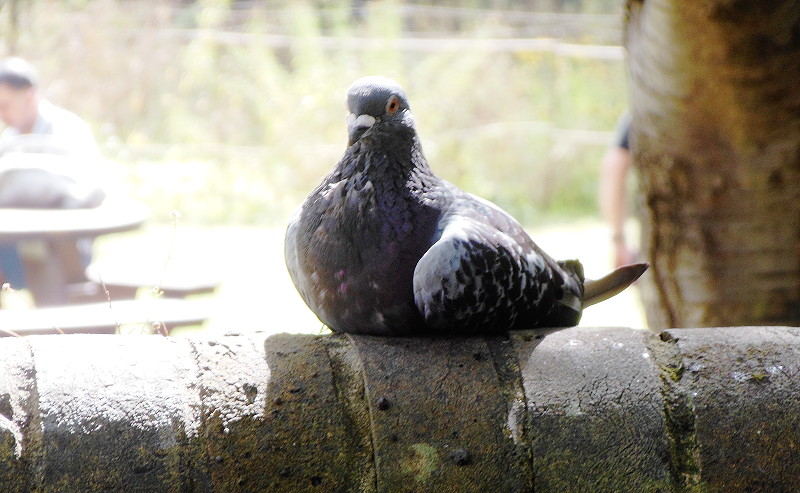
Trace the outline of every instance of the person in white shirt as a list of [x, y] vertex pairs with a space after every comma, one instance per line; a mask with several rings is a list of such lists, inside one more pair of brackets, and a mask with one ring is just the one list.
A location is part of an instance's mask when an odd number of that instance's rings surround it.
[[0, 62], [0, 119], [8, 126], [0, 136], [0, 153], [15, 151], [28, 152], [32, 146], [34, 151], [40, 150], [41, 143], [46, 141], [51, 151], [77, 156], [96, 157], [98, 151], [92, 132], [88, 124], [74, 113], [59, 107], [42, 98], [39, 92], [37, 73], [29, 63], [19, 58], [10, 58]]
[[[20, 58], [8, 58], [0, 62], [0, 119], [7, 126], [0, 136], [0, 158], [17, 153], [43, 153], [68, 157], [70, 163], [94, 163], [100, 158], [95, 140], [89, 125], [78, 116], [45, 100], [40, 94], [38, 76], [34, 68], [26, 61]], [[24, 271], [17, 244], [0, 244], [0, 283], [8, 283], [14, 288], [22, 288], [26, 286]]]

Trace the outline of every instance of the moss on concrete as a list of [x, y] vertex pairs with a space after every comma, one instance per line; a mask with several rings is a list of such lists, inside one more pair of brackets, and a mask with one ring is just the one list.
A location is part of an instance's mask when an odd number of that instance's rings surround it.
[[704, 492], [700, 476], [699, 452], [695, 432], [695, 423], [691, 396], [686, 394], [679, 385], [686, 370], [683, 360], [677, 345], [677, 338], [668, 330], [656, 336], [651, 334], [646, 337], [647, 348], [653, 356], [654, 361], [661, 373], [662, 386], [661, 391], [665, 428], [669, 442], [669, 464], [674, 489], [681, 491]]

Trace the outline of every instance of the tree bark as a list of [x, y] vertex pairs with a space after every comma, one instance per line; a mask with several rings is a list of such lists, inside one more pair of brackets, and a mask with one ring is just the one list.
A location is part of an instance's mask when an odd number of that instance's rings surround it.
[[800, 85], [800, 3], [791, 0], [767, 2], [649, 0], [628, 2], [627, 41], [632, 122], [631, 138], [635, 166], [640, 176], [643, 251], [651, 264], [651, 275], [644, 281], [648, 319], [652, 328], [757, 324], [800, 325]]

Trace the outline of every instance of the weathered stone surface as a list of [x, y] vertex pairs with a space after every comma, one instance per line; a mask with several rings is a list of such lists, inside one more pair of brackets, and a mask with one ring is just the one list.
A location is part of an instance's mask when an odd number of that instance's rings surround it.
[[277, 335], [266, 339], [264, 344], [265, 362], [269, 372], [264, 391], [262, 417], [254, 416], [226, 425], [215, 416], [216, 410], [212, 405], [206, 410], [209, 448], [213, 455], [215, 489], [219, 491], [276, 491], [369, 491], [369, 485], [375, 483], [369, 472], [373, 456], [370, 446], [363, 444], [369, 430], [364, 423], [354, 422], [337, 387], [324, 337]]
[[329, 336], [227, 336], [209, 340], [103, 336], [41, 336], [0, 341], [0, 491], [18, 492], [164, 491], [169, 492], [352, 491], [356, 492], [489, 491], [792, 491], [800, 481], [800, 377], [800, 328], [673, 329], [659, 335], [620, 328], [519, 332], [507, 337], [444, 339]]
[[75, 335], [48, 337], [42, 336], [29, 338], [34, 361], [42, 439], [42, 454], [39, 460], [43, 475], [41, 491], [75, 491], [78, 484], [85, 491], [177, 491], [184, 478], [174, 476], [183, 467], [180, 440], [196, 438], [200, 426], [199, 395], [185, 392], [186, 382], [196, 372], [188, 341], [178, 339]]
[[41, 427], [38, 415], [38, 401], [32, 355], [27, 340], [11, 339], [0, 344], [0, 483], [4, 491], [13, 492], [31, 491], [38, 482], [40, 472], [36, 466], [37, 458], [41, 453], [41, 436], [34, 431]]
[[521, 366], [529, 417], [537, 492], [600, 491], [668, 491], [670, 486], [668, 447], [661, 411], [661, 385], [657, 370], [643, 340], [644, 332], [607, 328], [601, 329], [566, 330], [545, 335], [525, 333], [512, 335]]
[[532, 491], [530, 456], [522, 435], [521, 424], [508, 412], [513, 403], [507, 401], [495, 366], [497, 362], [489, 344], [482, 338], [434, 339], [418, 338], [384, 338], [360, 336], [352, 338], [363, 364], [369, 401], [376, 460], [378, 492], [434, 492], [449, 491], [456, 484], [459, 491], [498, 491], [509, 492]]
[[681, 419], [673, 425], [677, 433], [683, 433], [683, 440], [675, 444], [685, 464], [680, 487], [722, 492], [737, 491], [760, 492], [797, 491], [800, 478], [800, 332], [800, 328], [772, 327], [736, 327], [728, 328], [670, 330], [661, 337], [669, 344], [675, 345], [681, 358], [678, 366], [665, 381], [673, 395], [679, 396], [670, 412]]
[[260, 433], [266, 406], [266, 390], [270, 376], [270, 370], [266, 362], [264, 348], [264, 337], [250, 337], [230, 336], [220, 340], [193, 340], [193, 350], [197, 363], [198, 378], [188, 390], [200, 396], [200, 412], [204, 430], [192, 444], [197, 444], [190, 455], [197, 457], [195, 467], [199, 472], [195, 491], [211, 491], [213, 486], [219, 491], [248, 491], [247, 477], [253, 476], [252, 465], [266, 459], [262, 456], [253, 456]]

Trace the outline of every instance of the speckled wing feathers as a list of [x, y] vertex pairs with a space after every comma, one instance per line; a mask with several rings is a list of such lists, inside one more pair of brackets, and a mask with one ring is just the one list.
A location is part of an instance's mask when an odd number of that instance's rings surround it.
[[572, 326], [578, 322], [581, 310], [582, 279], [567, 277], [558, 264], [537, 247], [513, 218], [492, 204], [449, 185], [450, 193], [458, 197], [441, 221], [442, 235], [420, 260], [414, 271], [414, 289], [415, 301], [428, 326], [439, 331], [464, 333], [483, 332], [500, 332], [515, 328], [539, 326], [548, 323]]

